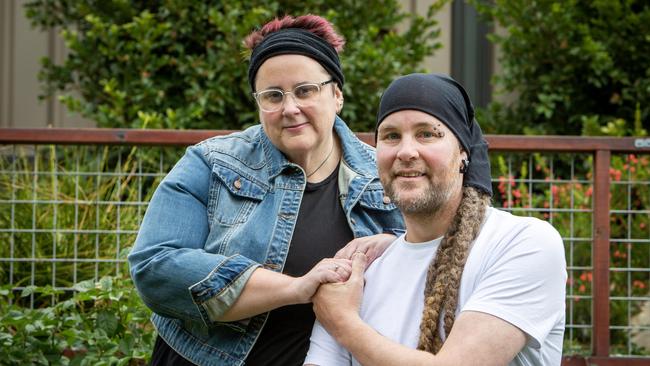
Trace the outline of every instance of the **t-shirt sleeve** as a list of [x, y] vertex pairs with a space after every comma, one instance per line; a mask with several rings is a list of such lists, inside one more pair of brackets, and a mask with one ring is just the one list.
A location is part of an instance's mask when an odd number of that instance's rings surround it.
[[305, 365], [334, 366], [351, 366], [351, 357], [348, 351], [338, 343], [336, 341], [325, 329], [317, 319], [311, 332], [310, 345], [307, 356], [304, 363]]
[[565, 309], [566, 264], [562, 239], [559, 234], [549, 223], [535, 220], [504, 242], [492, 243], [489, 249], [489, 260], [482, 263], [484, 266], [472, 292], [460, 311], [475, 311], [487, 313], [500, 318], [516, 326], [528, 335], [530, 345], [537, 350], [559, 320], [564, 317]]

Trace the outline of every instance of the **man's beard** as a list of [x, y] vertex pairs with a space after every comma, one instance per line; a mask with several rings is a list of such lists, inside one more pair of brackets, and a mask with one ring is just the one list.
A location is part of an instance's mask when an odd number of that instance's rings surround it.
[[426, 187], [413, 196], [403, 197], [400, 193], [400, 191], [410, 190], [407, 185], [403, 184], [401, 188], [395, 188], [395, 177], [389, 184], [385, 184], [385, 192], [387, 195], [400, 210], [404, 215], [410, 215], [433, 216], [440, 212], [451, 199], [454, 189], [460, 176], [455, 177], [445, 172], [444, 179], [435, 181], [428, 180]]

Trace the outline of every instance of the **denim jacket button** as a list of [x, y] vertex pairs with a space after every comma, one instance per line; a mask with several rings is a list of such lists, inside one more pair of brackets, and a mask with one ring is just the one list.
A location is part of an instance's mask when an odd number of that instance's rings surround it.
[[387, 204], [391, 203], [391, 199], [387, 196], [384, 196], [383, 199], [383, 203], [386, 204]]
[[236, 179], [233, 184], [234, 188], [238, 190], [240, 189], [242, 185], [240, 179]]

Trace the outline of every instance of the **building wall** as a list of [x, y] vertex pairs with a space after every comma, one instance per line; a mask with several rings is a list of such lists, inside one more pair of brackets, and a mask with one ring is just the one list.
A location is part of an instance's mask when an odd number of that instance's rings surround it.
[[53, 99], [39, 100], [39, 96], [42, 92], [38, 76], [40, 68], [40, 60], [47, 56], [59, 61], [63, 60], [65, 49], [63, 41], [57, 34], [58, 30], [54, 29], [45, 32], [32, 28], [24, 13], [24, 5], [28, 0], [1, 0], [0, 5], [0, 127], [26, 128], [31, 127], [84, 127], [93, 126], [92, 122], [75, 115], [70, 115], [60, 103]]
[[[41, 58], [48, 56], [60, 64], [65, 56], [65, 46], [56, 29], [45, 32], [32, 28], [24, 13], [24, 5], [28, 0], [0, 0], [0, 127], [28, 128], [33, 127], [87, 127], [95, 125], [92, 121], [85, 120], [76, 114], [69, 114], [63, 105], [53, 98], [46, 100], [39, 100], [39, 96], [42, 92], [38, 76]], [[451, 7], [448, 3], [436, 16], [442, 31], [439, 39], [444, 46], [427, 59], [424, 65], [427, 70], [433, 72], [451, 73]], [[399, 0], [405, 10], [425, 14], [429, 6], [435, 0]]]
[[[451, 48], [452, 32], [452, 11], [451, 2], [449, 2], [436, 14], [435, 18], [441, 31], [438, 41], [442, 43], [442, 48], [435, 51], [433, 55], [427, 58], [424, 62], [424, 66], [428, 71], [433, 72], [451, 74], [451, 68], [452, 52]], [[419, 14], [426, 15], [429, 6], [435, 2], [435, 0], [398, 0], [405, 11], [414, 12]], [[403, 27], [408, 26], [404, 23]]]

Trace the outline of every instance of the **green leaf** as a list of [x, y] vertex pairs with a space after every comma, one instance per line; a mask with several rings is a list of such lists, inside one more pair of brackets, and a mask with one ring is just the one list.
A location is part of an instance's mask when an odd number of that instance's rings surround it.
[[118, 319], [113, 312], [109, 311], [101, 311], [97, 313], [96, 327], [102, 330], [110, 337], [114, 336], [117, 330], [118, 326]]
[[101, 290], [106, 292], [110, 292], [112, 289], [113, 285], [113, 281], [112, 277], [107, 276], [100, 278], [99, 285]]
[[94, 281], [92, 280], [85, 280], [87, 281], [82, 281], [75, 284], [73, 287], [74, 290], [80, 292], [85, 292], [89, 290], [94, 288]]
[[26, 297], [31, 295], [35, 293], [37, 289], [37, 286], [29, 285], [31, 286], [26, 286], [21, 292], [21, 297]]
[[124, 338], [120, 340], [118, 347], [119, 347], [119, 351], [125, 355], [130, 355], [133, 353], [134, 343], [135, 345], [135, 340], [133, 336], [129, 334], [126, 334]]

